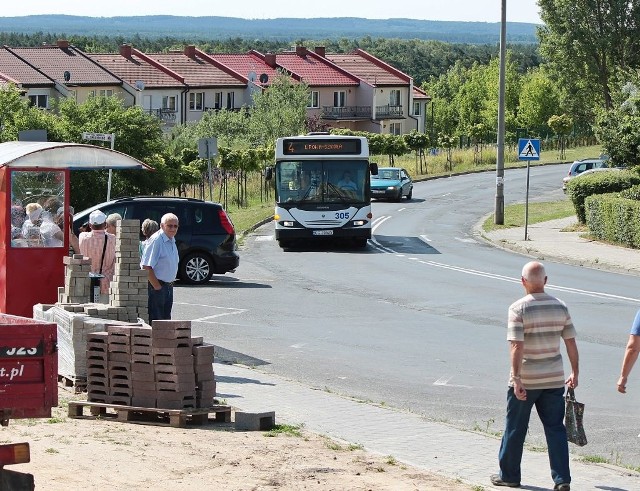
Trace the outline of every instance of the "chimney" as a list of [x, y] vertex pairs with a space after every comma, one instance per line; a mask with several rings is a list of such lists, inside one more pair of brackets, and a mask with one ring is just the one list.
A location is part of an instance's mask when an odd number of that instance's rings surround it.
[[131, 58], [132, 56], [132, 47], [133, 46], [124, 44], [120, 46], [119, 51], [121, 56], [125, 58]]
[[57, 40], [57, 46], [62, 49], [68, 49], [70, 46], [70, 44], [68, 40]]
[[324, 58], [326, 53], [326, 48], [323, 46], [317, 46], [314, 48], [314, 52], [318, 55]]
[[303, 46], [296, 46], [296, 47], [295, 51], [297, 56], [304, 57], [307, 53], [307, 51], [305, 47]]
[[265, 63], [272, 68], [276, 68], [276, 55], [272, 53], [266, 53], [264, 56]]
[[192, 59], [194, 59], [196, 56], [196, 49], [194, 45], [189, 45], [184, 47], [184, 55]]

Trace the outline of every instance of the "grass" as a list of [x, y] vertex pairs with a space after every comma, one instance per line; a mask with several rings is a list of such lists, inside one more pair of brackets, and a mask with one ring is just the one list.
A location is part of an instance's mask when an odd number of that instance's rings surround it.
[[302, 437], [302, 433], [301, 431], [302, 425], [294, 425], [285, 424], [281, 425], [275, 425], [275, 427], [264, 434], [267, 437], [275, 437], [281, 434], [283, 434], [291, 436]]
[[[567, 199], [559, 201], [537, 203], [539, 202], [529, 203], [528, 212], [528, 225], [551, 220], [575, 216], [575, 210], [571, 201]], [[483, 224], [483, 230], [488, 231], [516, 227], [523, 227], [525, 224], [525, 204], [505, 205], [504, 216], [504, 225], [497, 225], [493, 223], [494, 217], [492, 216], [488, 217]]]

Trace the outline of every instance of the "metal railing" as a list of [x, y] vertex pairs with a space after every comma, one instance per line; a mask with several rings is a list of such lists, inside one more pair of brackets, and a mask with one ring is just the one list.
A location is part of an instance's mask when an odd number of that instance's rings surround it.
[[355, 118], [368, 119], [372, 118], [372, 110], [371, 106], [345, 106], [341, 107], [327, 106], [322, 106], [322, 113], [321, 117], [325, 119], [351, 119]]

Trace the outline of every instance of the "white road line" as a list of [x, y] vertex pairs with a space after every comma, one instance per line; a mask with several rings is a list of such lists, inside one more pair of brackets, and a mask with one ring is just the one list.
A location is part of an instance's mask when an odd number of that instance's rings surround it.
[[478, 243], [478, 241], [474, 239], [470, 238], [467, 238], [455, 237], [455, 240], [465, 243]]
[[455, 384], [449, 384], [449, 380], [454, 377], [452, 376], [447, 378], [443, 377], [437, 380], [432, 384], [435, 386], [443, 386], [457, 388], [472, 388], [472, 386]]
[[431, 239], [430, 239], [425, 235], [420, 235], [419, 238], [425, 242], [427, 242], [427, 243], [431, 241]]
[[272, 235], [269, 235], [265, 236], [255, 236], [255, 240], [256, 242], [261, 241], [273, 241], [275, 237]]

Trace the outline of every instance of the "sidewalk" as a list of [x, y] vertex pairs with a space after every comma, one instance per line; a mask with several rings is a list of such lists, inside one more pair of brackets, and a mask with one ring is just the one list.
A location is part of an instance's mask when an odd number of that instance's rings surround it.
[[[443, 423], [430, 422], [416, 415], [349, 399], [319, 389], [309, 388], [283, 378], [240, 366], [215, 363], [214, 367], [217, 381], [218, 397], [225, 398], [230, 405], [249, 412], [275, 411], [277, 423], [304, 424], [305, 428], [318, 433], [362, 445], [368, 450], [385, 456], [390, 455], [403, 462], [444, 476], [456, 478], [476, 489], [494, 489], [489, 480], [489, 474], [497, 472], [499, 439], [486, 434], [460, 430]], [[524, 241], [524, 228], [508, 229], [486, 233], [476, 230], [476, 234], [500, 247], [517, 251], [541, 259], [556, 259], [562, 262], [640, 275], [640, 251], [602, 244], [582, 238], [581, 233], [560, 231], [575, 222], [575, 217], [528, 226], [528, 240]], [[623, 468], [574, 460], [571, 465], [573, 480], [571, 489], [583, 491], [592, 490], [629, 491], [640, 489], [640, 474]], [[539, 491], [553, 488], [547, 453], [525, 450], [523, 461], [523, 473], [522, 489]]]

